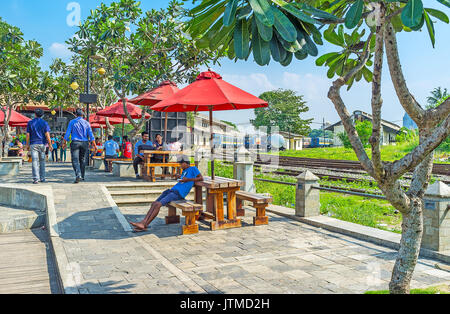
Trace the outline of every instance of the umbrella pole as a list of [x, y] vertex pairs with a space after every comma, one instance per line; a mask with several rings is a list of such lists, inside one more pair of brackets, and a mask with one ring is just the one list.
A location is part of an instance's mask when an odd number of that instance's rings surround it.
[[166, 143], [167, 144], [168, 144], [167, 137], [168, 121], [168, 112], [166, 112], [165, 115], [165, 132], [164, 139]]
[[123, 118], [122, 129], [122, 140], [123, 142], [124, 132], [124, 122], [125, 118]]
[[214, 143], [213, 124], [213, 114], [212, 107], [210, 107], [210, 115], [209, 113], [210, 119], [210, 136], [211, 154], [211, 175], [212, 173], [211, 179], [214, 180], [215, 180], [215, 171], [214, 166], [215, 162], [214, 149]]

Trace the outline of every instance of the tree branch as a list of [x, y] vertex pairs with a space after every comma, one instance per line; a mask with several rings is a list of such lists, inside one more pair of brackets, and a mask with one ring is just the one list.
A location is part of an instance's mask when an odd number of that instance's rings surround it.
[[438, 107], [429, 109], [425, 112], [425, 122], [428, 128], [433, 128], [441, 122], [446, 116], [450, 114], [450, 97], [449, 97], [441, 104]]
[[385, 36], [386, 54], [390, 71], [391, 78], [398, 97], [402, 106], [408, 114], [418, 126], [423, 126], [424, 122], [424, 116], [425, 112], [409, 91], [402, 71], [398, 50], [395, 32], [391, 23], [389, 22], [386, 26]]
[[354, 126], [350, 115], [340, 95], [340, 88], [348, 81], [359, 71], [365, 66], [370, 56], [369, 46], [373, 33], [371, 33], [367, 41], [364, 57], [357, 66], [347, 73], [344, 77], [340, 77], [332, 83], [334, 84], [329, 89], [328, 97], [333, 103], [342, 121], [350, 141], [359, 160], [366, 171], [375, 178], [375, 173], [372, 162], [369, 158]]
[[403, 175], [408, 171], [416, 167], [421, 163], [423, 159], [427, 156], [440, 145], [443, 140], [447, 138], [450, 134], [450, 113], [441, 125], [433, 130], [429, 132], [430, 135], [423, 139], [422, 143], [418, 146], [411, 152], [405, 156], [401, 159], [396, 161], [390, 165], [389, 176], [391, 180], [395, 180], [399, 178]]
[[381, 85], [383, 62], [384, 49], [385, 13], [385, 6], [381, 3], [375, 8], [380, 11], [379, 17], [377, 21], [376, 34], [375, 57], [374, 64], [372, 88], [372, 98], [371, 103], [372, 107], [373, 127], [372, 135], [369, 140], [372, 148], [372, 159], [377, 181], [381, 181], [385, 174], [385, 170], [381, 160], [380, 139], [381, 141], [381, 110], [383, 102], [381, 95]]

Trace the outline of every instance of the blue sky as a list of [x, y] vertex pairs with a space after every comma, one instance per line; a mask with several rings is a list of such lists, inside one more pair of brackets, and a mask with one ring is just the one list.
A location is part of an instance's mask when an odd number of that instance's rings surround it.
[[[250, 58], [248, 62], [240, 61], [236, 63], [227, 59], [221, 60], [221, 65], [213, 68], [229, 82], [257, 96], [265, 91], [280, 88], [290, 88], [305, 96], [311, 110], [303, 117], [314, 118], [314, 122], [321, 122], [323, 118], [333, 123], [339, 120], [333, 105], [326, 96], [331, 82], [326, 76], [326, 68], [315, 66], [315, 58], [309, 58], [303, 61], [294, 60], [288, 67], [283, 67], [277, 63], [272, 62], [269, 66], [260, 67]], [[71, 3], [79, 4], [82, 19], [86, 17], [90, 11], [102, 2], [98, 0], [80, 0], [76, 1], [60, 0], [1, 0], [0, 5], [0, 16], [10, 24], [20, 27], [27, 39], [34, 39], [41, 43], [44, 48], [44, 56], [41, 61], [44, 68], [48, 67], [54, 58], [60, 57], [66, 60], [69, 55], [63, 43], [74, 34], [77, 28], [68, 25], [67, 18], [72, 11], [66, 10]], [[402, 32], [398, 37], [403, 68], [410, 90], [419, 102], [424, 105], [431, 90], [439, 86], [450, 89], [450, 56], [450, 25], [439, 21], [435, 24], [437, 47], [433, 49], [425, 28], [420, 32], [407, 33]], [[389, 77], [387, 65], [385, 62], [382, 90], [384, 102], [382, 113], [384, 119], [401, 124], [404, 111], [399, 103]], [[370, 100], [371, 85], [363, 81], [356, 83], [350, 91], [342, 90], [342, 95], [350, 112], [358, 109], [371, 113]], [[245, 123], [254, 116], [252, 111], [242, 111], [238, 112], [215, 112], [215, 117], [239, 123]], [[157, 0], [142, 0], [143, 10], [165, 7], [169, 1]], [[424, 6], [441, 10], [450, 16], [450, 10], [434, 0], [424, 0]], [[319, 46], [320, 55], [334, 50], [332, 45]], [[313, 128], [320, 127], [316, 123]], [[191, 6], [191, 1], [186, 2]]]

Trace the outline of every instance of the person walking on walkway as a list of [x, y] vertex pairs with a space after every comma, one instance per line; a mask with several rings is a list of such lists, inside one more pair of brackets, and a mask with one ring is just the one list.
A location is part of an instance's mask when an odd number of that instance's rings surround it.
[[61, 135], [61, 139], [60, 137], [59, 142], [61, 143], [60, 148], [60, 161], [63, 163], [65, 163], [67, 159], [67, 157], [66, 148], [63, 148], [62, 145], [63, 141], [63, 137]]
[[31, 120], [27, 125], [26, 145], [27, 151], [31, 151], [32, 161], [32, 166], [33, 184], [38, 184], [39, 181], [43, 183], [46, 182], [45, 170], [46, 154], [46, 144], [48, 144], [49, 149], [52, 150], [50, 134], [50, 128], [47, 122], [42, 119], [44, 113], [42, 109], [37, 109], [35, 112], [35, 119]]
[[84, 113], [81, 109], [77, 109], [76, 114], [77, 118], [71, 121], [70, 122], [66, 133], [64, 138], [63, 147], [66, 148], [67, 146], [67, 141], [72, 140], [70, 148], [73, 168], [74, 169], [76, 178], [74, 183], [77, 184], [80, 182], [85, 180], [85, 174], [86, 160], [89, 153], [89, 142], [91, 142], [95, 150], [97, 149], [94, 136], [89, 122], [83, 119]]
[[113, 136], [108, 136], [108, 140], [104, 145], [105, 156], [104, 159], [105, 168], [105, 172], [110, 172], [109, 165], [108, 159], [117, 159], [118, 157], [118, 153], [120, 152], [118, 143], [113, 140]]

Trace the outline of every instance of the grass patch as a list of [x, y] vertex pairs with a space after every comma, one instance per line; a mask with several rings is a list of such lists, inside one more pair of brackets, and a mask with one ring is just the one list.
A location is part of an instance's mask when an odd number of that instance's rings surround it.
[[[387, 201], [337, 193], [321, 192], [321, 214], [345, 221], [389, 231], [401, 233], [401, 222], [402, 218], [401, 214], [395, 213], [395, 208]], [[259, 181], [255, 181], [255, 184], [257, 193], [268, 193], [273, 196], [273, 204], [295, 209], [296, 193], [296, 187], [287, 185]], [[221, 177], [233, 178], [233, 166], [220, 162], [216, 162], [215, 169], [216, 175]], [[341, 181], [338, 186], [364, 189], [369, 193], [375, 191], [376, 187], [370, 187], [367, 182], [362, 182], [352, 183]], [[268, 174], [257, 174], [256, 178], [295, 183], [297, 182], [296, 178], [289, 176], [275, 176]], [[321, 185], [335, 185], [335, 182], [326, 180], [321, 180]]]
[[[412, 294], [450, 294], [450, 286], [446, 285], [440, 285], [442, 286], [431, 287], [420, 289], [413, 289], [409, 292]], [[380, 290], [376, 291], [368, 291], [364, 293], [366, 294], [389, 294], [389, 290]]]
[[[280, 156], [297, 157], [309, 158], [326, 159], [345, 160], [358, 161], [357, 157], [353, 149], [347, 149], [343, 147], [333, 147], [329, 148], [311, 148], [300, 151], [291, 151], [293, 150], [279, 152]], [[413, 150], [415, 147], [415, 143], [402, 143], [397, 145], [391, 145], [383, 146], [381, 150], [381, 156], [384, 161], [394, 161], [400, 159]], [[449, 152], [435, 152], [435, 162], [442, 163], [450, 163], [450, 162], [440, 161], [438, 160], [444, 158], [449, 158]], [[371, 148], [365, 150], [371, 159]]]

